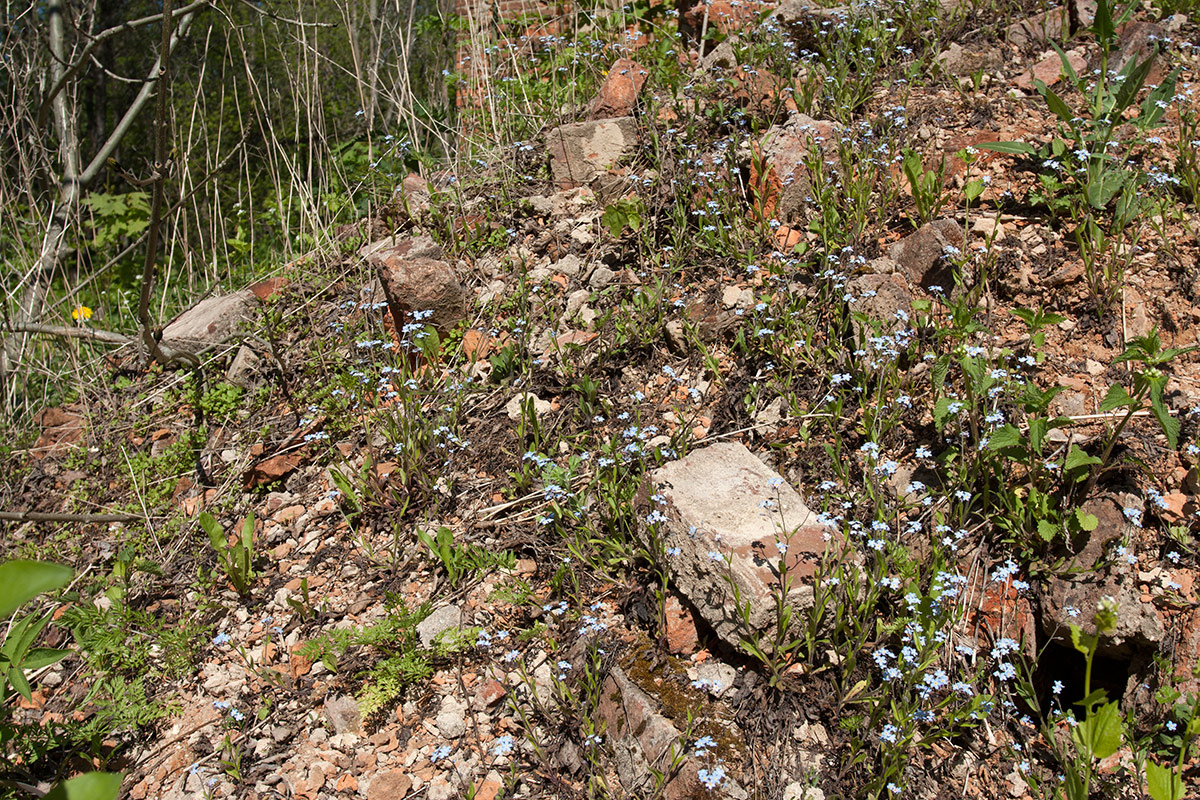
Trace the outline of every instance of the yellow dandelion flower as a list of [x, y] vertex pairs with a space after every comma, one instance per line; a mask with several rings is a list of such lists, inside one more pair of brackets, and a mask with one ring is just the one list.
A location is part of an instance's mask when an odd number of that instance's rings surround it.
[[73, 320], [80, 321], [88, 321], [93, 315], [93, 310], [85, 305], [79, 305], [73, 309], [71, 315]]

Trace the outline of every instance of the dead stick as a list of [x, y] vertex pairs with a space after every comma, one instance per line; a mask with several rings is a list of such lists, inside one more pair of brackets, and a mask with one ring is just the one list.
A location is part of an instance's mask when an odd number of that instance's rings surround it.
[[49, 512], [19, 511], [14, 512], [0, 511], [0, 520], [23, 522], [75, 522], [92, 523], [115, 522], [133, 522], [142, 520], [146, 517], [141, 515], [123, 514], [88, 514]]

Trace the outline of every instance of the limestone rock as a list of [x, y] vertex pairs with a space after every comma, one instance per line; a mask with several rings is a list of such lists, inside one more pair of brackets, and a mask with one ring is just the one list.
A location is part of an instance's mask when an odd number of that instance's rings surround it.
[[[1064, 77], [1061, 57], [1056, 52], [1044, 58], [1035, 64], [1015, 79], [1016, 86], [1025, 91], [1033, 91], [1035, 87], [1034, 81], [1039, 80], [1048, 86], [1054, 85]], [[1083, 54], [1077, 48], [1066, 53], [1068, 62], [1077, 74], [1086, 69], [1087, 61]]]
[[627, 117], [580, 122], [561, 126], [550, 131], [547, 137], [551, 171], [554, 182], [563, 189], [588, 184], [605, 174], [607, 170], [632, 152], [638, 141], [635, 119]]
[[362, 732], [361, 712], [355, 699], [348, 695], [343, 695], [326, 699], [324, 706], [325, 713], [336, 735]]
[[364, 259], [369, 259], [372, 255], [383, 254], [390, 254], [402, 258], [426, 258], [438, 260], [442, 259], [444, 254], [443, 249], [429, 234], [410, 237], [401, 237], [389, 236], [371, 242], [362, 246], [359, 250], [359, 256]]
[[[660, 770], [669, 767], [682, 746], [682, 734], [669, 719], [660, 713], [658, 704], [617, 666], [611, 670], [604, 684], [597, 713], [604, 724], [605, 732], [613, 753], [620, 781], [628, 796], [646, 796], [655, 788], [651, 767]], [[670, 800], [699, 797], [703, 791], [697, 776], [698, 766], [694, 758], [686, 758], [678, 770], [674, 772], [663, 788], [661, 796]]]
[[455, 739], [461, 737], [466, 731], [466, 718], [467, 704], [462, 700], [452, 695], [444, 698], [438, 714], [435, 719], [435, 723], [440, 733], [448, 739]]
[[966, 50], [956, 42], [952, 42], [945, 50], [936, 57], [936, 61], [949, 73], [956, 76], [970, 76], [980, 71], [993, 70], [1003, 65], [1003, 56], [998, 50], [991, 48], [982, 51]]
[[1101, 637], [1098, 654], [1115, 658], [1133, 658], [1145, 664], [1167, 635], [1153, 604], [1142, 600], [1141, 592], [1132, 575], [1116, 573], [1098, 575], [1093, 573], [1050, 579], [1042, 597], [1041, 627], [1047, 635], [1068, 646], [1071, 640], [1070, 625], [1077, 625], [1086, 633], [1095, 633], [1094, 617], [1098, 602], [1107, 595], [1117, 601], [1117, 627], [1112, 635]]
[[371, 781], [366, 792], [367, 800], [403, 800], [408, 794], [413, 784], [412, 779], [407, 775], [405, 770], [397, 769], [376, 775]]
[[250, 288], [238, 292], [206, 298], [184, 312], [164, 328], [161, 343], [170, 349], [194, 352], [220, 344], [234, 335], [240, 328], [253, 320], [258, 301], [254, 292]]
[[457, 606], [443, 606], [433, 611], [427, 618], [417, 625], [416, 631], [424, 648], [428, 649], [432, 647], [438, 635], [448, 630], [459, 628], [462, 623], [462, 610]]
[[552, 403], [541, 399], [531, 393], [523, 393], [515, 396], [506, 403], [505, 410], [509, 419], [515, 422], [521, 419], [524, 405], [532, 399], [535, 416], [540, 417], [554, 409]]
[[[724, 442], [696, 450], [683, 459], [670, 462], [652, 473], [642, 501], [665, 519], [659, 532], [671, 556], [672, 578], [677, 588], [725, 642], [741, 649], [743, 635], [766, 633], [776, 624], [774, 594], [780, 590], [779, 566], [786, 563], [791, 589], [786, 602], [799, 609], [810, 607], [814, 591], [804, 582], [812, 577], [826, 546], [825, 531], [797, 493], [739, 442]], [[733, 585], [747, 608], [749, 631], [734, 600]], [[652, 491], [666, 501], [660, 504], [649, 499]]]
[[[1006, 32], [1009, 43], [1021, 47], [1044, 44], [1050, 41], [1064, 39], [1068, 26], [1068, 13], [1065, 4], [1010, 24]], [[1086, 27], [1092, 24], [1096, 9], [1095, 0], [1074, 0], [1078, 6], [1081, 26]]]

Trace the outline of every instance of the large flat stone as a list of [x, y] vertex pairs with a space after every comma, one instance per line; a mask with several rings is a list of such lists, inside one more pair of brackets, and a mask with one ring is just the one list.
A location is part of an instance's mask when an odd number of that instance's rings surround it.
[[552, 176], [556, 185], [563, 189], [589, 184], [606, 173], [608, 169], [633, 152], [638, 140], [635, 118], [626, 116], [564, 125], [550, 131], [547, 138]]
[[[658, 703], [639, 687], [618, 667], [614, 667], [605, 680], [597, 711], [613, 754], [622, 788], [632, 796], [648, 796], [654, 790], [654, 771], [667, 771], [688, 744], [670, 719], [660, 713]], [[698, 766], [694, 758], [685, 758], [679, 769], [669, 777], [662, 789], [662, 796], [670, 800], [698, 797], [702, 791], [697, 775]]]
[[[811, 607], [813, 599], [812, 578], [827, 547], [824, 530], [797, 492], [739, 442], [723, 442], [700, 449], [651, 473], [650, 487], [664, 502], [645, 501], [666, 519], [658, 524], [667, 549], [673, 582], [723, 641], [741, 649], [744, 635], [772, 633], [777, 622], [775, 597], [783, 590], [781, 566], [787, 565], [787, 603], [799, 611]], [[764, 641], [759, 642], [768, 653], [771, 647]], [[740, 610], [733, 587], [740, 598]]]
[[163, 329], [162, 344], [174, 350], [196, 351], [220, 344], [233, 336], [239, 329], [253, 321], [258, 302], [256, 295], [250, 288], [233, 293], [206, 298], [184, 312]]

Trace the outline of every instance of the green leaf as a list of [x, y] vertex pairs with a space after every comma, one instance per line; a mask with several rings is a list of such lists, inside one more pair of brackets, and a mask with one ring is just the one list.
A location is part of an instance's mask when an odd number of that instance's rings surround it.
[[625, 215], [618, 205], [610, 205], [605, 210], [601, 218], [601, 222], [614, 238], [619, 238], [624, 229], [626, 220]]
[[198, 519], [199, 526], [207, 533], [211, 547], [219, 553], [224, 551], [226, 543], [224, 532], [218, 522], [207, 512], [200, 512]]
[[1116, 702], [1110, 702], [1100, 708], [1082, 724], [1092, 726], [1091, 735], [1092, 751], [1095, 758], [1104, 759], [1112, 755], [1120, 748], [1123, 731], [1123, 722]]
[[979, 179], [974, 179], [966, 183], [963, 188], [964, 195], [968, 202], [972, 202], [978, 198], [983, 192], [985, 188], [984, 182]]
[[1182, 800], [1185, 794], [1181, 775], [1176, 769], [1162, 766], [1152, 761], [1147, 760], [1145, 767], [1148, 791], [1153, 800]]
[[1013, 141], [998, 141], [981, 143], [974, 145], [979, 149], [1015, 155], [1033, 155], [1038, 152], [1034, 147], [1025, 142]]
[[1093, 691], [1086, 697], [1073, 704], [1081, 707], [1088, 708], [1103, 703], [1107, 702], [1107, 693], [1105, 689], [1101, 688]]
[[1021, 443], [1021, 438], [1020, 431], [1014, 425], [1006, 423], [992, 432], [988, 438], [988, 448], [996, 452], [999, 452], [1010, 448], [1019, 447]]
[[1087, 791], [1084, 786], [1083, 777], [1079, 768], [1073, 760], [1066, 765], [1064, 787], [1065, 785], [1065, 797], [1073, 800], [1077, 798], [1087, 798]]
[[1064, 469], [1068, 472], [1089, 466], [1098, 465], [1102, 463], [1100, 459], [1090, 455], [1086, 451], [1072, 445], [1065, 460]]
[[70, 651], [65, 649], [43, 648], [34, 648], [27, 653], [21, 663], [21, 669], [37, 669], [58, 662], [70, 654]]
[[946, 397], [942, 397], [936, 401], [932, 414], [933, 419], [938, 430], [941, 431], [950, 417], [949, 410], [949, 406], [954, 402], [958, 402]]
[[53, 563], [25, 560], [15, 560], [0, 564], [0, 619], [7, 619], [22, 605], [41, 593], [56, 590], [68, 584], [73, 576], [73, 571], [68, 567]]
[[1054, 113], [1064, 122], [1074, 128], [1072, 121], [1075, 117], [1074, 113], [1066, 103], [1051, 89], [1042, 80], [1034, 80], [1035, 87], [1045, 100], [1050, 110]]
[[1011, 313], [1019, 318], [1027, 324], [1031, 328], [1035, 328], [1035, 321], [1039, 315], [1034, 310], [1025, 308], [1017, 308], [1009, 310]]
[[1051, 45], [1060, 57], [1062, 67], [1062, 71], [1066, 74], [1072, 85], [1078, 86], [1080, 82], [1077, 74], [1067, 55], [1057, 43], [1051, 41]]
[[1070, 625], [1072, 643], [1075, 649], [1086, 656], [1094, 650], [1098, 642], [1098, 637], [1094, 634], [1085, 634], [1078, 625]]
[[1086, 512], [1080, 507], [1075, 510], [1076, 521], [1079, 527], [1082, 531], [1091, 532], [1097, 529], [1098, 523], [1098, 518], [1094, 515]]
[[32, 691], [30, 686], [21, 669], [14, 666], [8, 669], [7, 675], [9, 684], [28, 701], [32, 699]]
[[123, 775], [119, 773], [109, 773], [93, 772], [84, 774], [58, 784], [44, 796], [44, 800], [115, 800], [120, 791]]
[[1047, 520], [1043, 519], [1038, 521], [1037, 526], [1038, 533], [1041, 538], [1048, 543], [1051, 542], [1060, 530], [1059, 526]]
[[1159, 423], [1171, 449], [1177, 449], [1180, 426], [1179, 420], [1171, 416], [1163, 401], [1162, 393], [1166, 378], [1152, 382], [1150, 391], [1151, 403], [1151, 411]]
[[1100, 413], [1106, 413], [1119, 408], [1131, 408], [1134, 402], [1132, 398], [1121, 384], [1114, 382], [1110, 387], [1104, 399], [1099, 406]]
[[1171, 101], [1175, 94], [1175, 89], [1178, 77], [1181, 73], [1181, 68], [1175, 68], [1162, 83], [1149, 93], [1143, 102], [1136, 124], [1143, 129], [1158, 125], [1166, 111], [1165, 105]]
[[1089, 181], [1086, 188], [1086, 194], [1090, 205], [1098, 210], [1105, 209], [1125, 184], [1127, 177], [1127, 173], [1116, 170], [1106, 170], [1100, 176], [1098, 180]]
[[252, 510], [248, 515], [244, 523], [242, 532], [241, 541], [243, 547], [252, 552], [253, 546], [253, 540], [255, 521]]
[[361, 507], [358, 499], [358, 495], [350, 481], [340, 470], [331, 468], [329, 472], [330, 477], [337, 489], [356, 512]]
[[949, 356], [943, 355], [936, 360], [931, 371], [931, 381], [935, 391], [940, 391], [947, 377], [950, 364]]
[[[1151, 54], [1142, 62], [1134, 67], [1125, 78], [1117, 92], [1114, 106], [1111, 113], [1113, 119], [1119, 118], [1122, 112], [1131, 104], [1143, 86], [1155, 59], [1157, 55]], [[1129, 64], [1133, 63], [1132, 58]]]
[[49, 615], [40, 616], [26, 615], [12, 625], [3, 646], [3, 651], [15, 665], [22, 666], [26, 652], [31, 648], [33, 643], [49, 622]]
[[1092, 27], [1092, 31], [1097, 37], [1107, 52], [1114, 33], [1114, 27], [1109, 0], [1098, 0], [1096, 13]]
[[1045, 436], [1049, 429], [1049, 425], [1046, 420], [1039, 418], [1031, 418], [1029, 424], [1029, 438], [1032, 449], [1035, 453], [1040, 454], [1042, 450], [1042, 444]]

